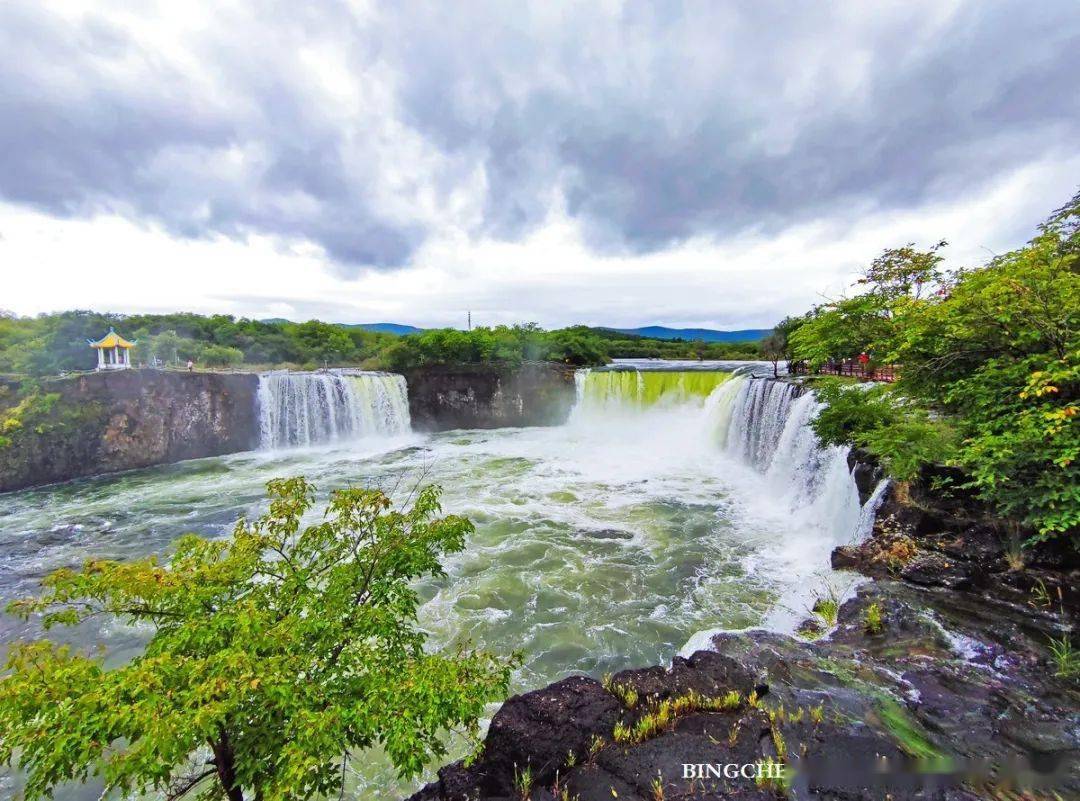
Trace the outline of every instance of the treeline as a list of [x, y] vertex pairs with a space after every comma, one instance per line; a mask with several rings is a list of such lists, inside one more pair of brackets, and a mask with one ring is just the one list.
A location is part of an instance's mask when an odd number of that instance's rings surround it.
[[191, 360], [206, 366], [291, 364], [317, 366], [327, 363], [359, 363], [374, 357], [390, 343], [394, 336], [316, 321], [300, 323], [259, 321], [223, 315], [205, 316], [187, 313], [156, 315], [118, 315], [79, 310], [27, 318], [0, 314], [0, 372], [45, 375], [93, 368], [96, 360], [86, 341], [101, 338], [112, 326], [127, 339], [138, 340], [132, 363], [174, 365]]
[[434, 329], [404, 336], [369, 331], [360, 327], [320, 322], [261, 321], [222, 315], [205, 316], [187, 313], [156, 315], [118, 315], [80, 310], [27, 318], [0, 312], [0, 372], [37, 376], [92, 369], [97, 362], [86, 341], [101, 338], [112, 326], [127, 339], [137, 340], [132, 364], [151, 365], [183, 365], [190, 359], [200, 366], [291, 366], [308, 369], [326, 366], [361, 366], [373, 369], [401, 370], [431, 364], [488, 363], [513, 366], [524, 361], [548, 360], [583, 366], [603, 364], [614, 358], [669, 358], [744, 359], [761, 358], [756, 343], [713, 343], [655, 340], [582, 326], [546, 331], [533, 324], [476, 328], [470, 331]]
[[1080, 193], [1050, 217], [1025, 247], [995, 257], [982, 266], [947, 272], [941, 268], [943, 241], [925, 251], [910, 245], [884, 251], [858, 282], [861, 293], [817, 306], [805, 315], [784, 320], [765, 344], [812, 369], [868, 354], [873, 362], [899, 365], [899, 378], [894, 385], [855, 389], [839, 379], [822, 380], [817, 392], [827, 405], [814, 424], [825, 443], [858, 445], [877, 455], [891, 474], [902, 481], [914, 479], [929, 464], [951, 465], [968, 478], [957, 489], [976, 492], [988, 505], [1009, 540], [1061, 538], [1080, 548], [1080, 261]]

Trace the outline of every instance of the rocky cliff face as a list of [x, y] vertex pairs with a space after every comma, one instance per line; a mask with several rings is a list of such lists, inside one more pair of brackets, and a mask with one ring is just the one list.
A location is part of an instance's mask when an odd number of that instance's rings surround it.
[[15, 430], [0, 450], [0, 491], [8, 491], [85, 476], [253, 449], [258, 443], [258, 424], [255, 411], [258, 377], [251, 374], [182, 373], [149, 370], [135, 370], [109, 373], [97, 373], [44, 382], [38, 396], [47, 399], [34, 418]]
[[447, 367], [428, 367], [406, 373], [411, 416], [414, 430], [433, 431], [461, 428], [488, 428], [545, 425], [557, 425], [565, 422], [575, 401], [574, 368], [545, 363], [527, 363], [513, 370], [474, 365]]

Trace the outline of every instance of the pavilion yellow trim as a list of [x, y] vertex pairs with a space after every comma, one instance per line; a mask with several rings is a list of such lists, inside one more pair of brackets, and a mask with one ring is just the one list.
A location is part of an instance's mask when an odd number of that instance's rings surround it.
[[93, 348], [106, 349], [110, 349], [118, 347], [128, 349], [133, 347], [137, 344], [137, 340], [133, 341], [128, 341], [110, 329], [110, 332], [104, 337], [97, 341], [88, 341], [89, 346]]

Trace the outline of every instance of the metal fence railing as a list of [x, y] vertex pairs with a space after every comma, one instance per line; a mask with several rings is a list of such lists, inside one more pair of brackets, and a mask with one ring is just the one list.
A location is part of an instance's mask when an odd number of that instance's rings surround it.
[[864, 364], [854, 360], [845, 360], [837, 362], [830, 362], [812, 369], [806, 362], [790, 362], [789, 367], [789, 374], [820, 374], [852, 377], [861, 380], [891, 383], [898, 378], [900, 369], [899, 365], [888, 364], [884, 365]]

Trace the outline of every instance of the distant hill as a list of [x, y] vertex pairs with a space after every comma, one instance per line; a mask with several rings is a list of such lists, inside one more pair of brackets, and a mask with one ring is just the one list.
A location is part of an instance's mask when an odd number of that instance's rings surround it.
[[373, 332], [394, 334], [395, 335], [404, 335], [418, 333], [424, 330], [420, 328], [409, 325], [384, 322], [372, 323], [344, 325], [344, 327], [359, 328]]
[[753, 342], [761, 340], [770, 333], [772, 329], [750, 329], [731, 331], [692, 328], [688, 329], [678, 329], [659, 326], [648, 326], [639, 328], [623, 329], [608, 329], [624, 334], [648, 338], [668, 340], [678, 339], [689, 340], [701, 340], [707, 342]]
[[[692, 328], [688, 329], [679, 329], [660, 326], [647, 326], [627, 329], [606, 327], [588, 327], [592, 332], [606, 339], [610, 339], [622, 336], [635, 338], [669, 340], [679, 339], [689, 341], [700, 340], [706, 342], [757, 342], [769, 334], [772, 329], [750, 329], [731, 331]], [[401, 335], [415, 334], [427, 330], [416, 326], [387, 322], [378, 323], [338, 324], [345, 328], [358, 328], [374, 332]], [[280, 324], [290, 322], [282, 318], [263, 319], [263, 322]]]
[[[409, 325], [383, 322], [371, 323], [354, 324], [342, 323], [336, 324], [341, 327], [346, 328], [358, 328], [374, 332], [402, 335], [417, 333], [426, 330]], [[261, 322], [272, 324], [284, 324], [292, 322], [284, 318], [269, 318], [261, 320]]]

